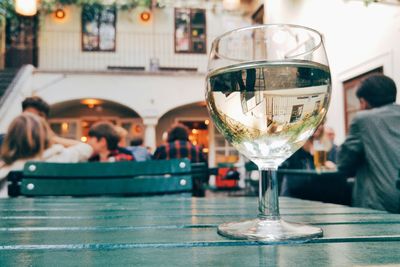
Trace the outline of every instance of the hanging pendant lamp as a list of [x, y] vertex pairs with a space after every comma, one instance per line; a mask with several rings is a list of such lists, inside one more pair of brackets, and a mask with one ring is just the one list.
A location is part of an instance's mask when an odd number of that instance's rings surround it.
[[36, 15], [37, 11], [37, 0], [15, 0], [15, 12], [23, 16], [32, 16]]

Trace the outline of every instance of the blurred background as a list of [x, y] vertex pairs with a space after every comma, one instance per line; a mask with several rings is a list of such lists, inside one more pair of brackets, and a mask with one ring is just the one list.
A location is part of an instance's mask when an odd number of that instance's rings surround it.
[[152, 0], [41, 0], [1, 0], [0, 7], [0, 132], [5, 132], [12, 119], [21, 112], [20, 102], [27, 96], [39, 96], [51, 105], [50, 125], [59, 136], [86, 141], [89, 127], [98, 120], [107, 120], [128, 130], [127, 142], [136, 137], [143, 137], [145, 146], [153, 150], [161, 144], [170, 125], [177, 122], [185, 124], [191, 131], [190, 140], [193, 144], [201, 146], [211, 166], [230, 164], [242, 166], [246, 160], [214, 128], [205, 106], [204, 94], [208, 55], [213, 39], [224, 32], [253, 24], [272, 23], [287, 23], [305, 25], [323, 33], [332, 75], [333, 93], [326, 123], [336, 134], [335, 143], [340, 144], [344, 140], [350, 121], [359, 108], [355, 90], [359, 82], [364, 76], [374, 72], [384, 73], [400, 83], [400, 2], [396, 0], [377, 1], [311, 0]]

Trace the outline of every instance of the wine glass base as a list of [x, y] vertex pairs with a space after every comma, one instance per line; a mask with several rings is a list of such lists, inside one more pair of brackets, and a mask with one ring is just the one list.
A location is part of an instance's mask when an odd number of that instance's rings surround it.
[[237, 222], [224, 223], [218, 226], [218, 233], [223, 236], [233, 239], [255, 240], [261, 242], [276, 242], [287, 241], [306, 242], [314, 238], [323, 236], [323, 232], [321, 228], [297, 223], [287, 222], [281, 219], [273, 220], [261, 218]]

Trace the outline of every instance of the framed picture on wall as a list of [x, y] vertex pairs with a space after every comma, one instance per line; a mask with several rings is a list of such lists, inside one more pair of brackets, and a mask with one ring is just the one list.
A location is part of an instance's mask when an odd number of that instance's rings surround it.
[[174, 38], [175, 46], [175, 53], [193, 53], [204, 54], [207, 52], [206, 45], [206, 13], [204, 9], [179, 8], [175, 8], [175, 34]]
[[109, 51], [113, 52], [116, 48], [116, 10], [115, 6], [104, 7], [100, 9], [94, 8], [90, 5], [85, 5], [82, 9], [82, 51], [88, 52], [93, 51]]
[[361, 74], [357, 76], [347, 80], [343, 82], [344, 93], [345, 125], [346, 133], [348, 132], [350, 124], [356, 113], [360, 110], [360, 106], [359, 101], [356, 95], [356, 92], [362, 80], [368, 76], [374, 73], [379, 73], [383, 74], [383, 67], [379, 67], [372, 70]]

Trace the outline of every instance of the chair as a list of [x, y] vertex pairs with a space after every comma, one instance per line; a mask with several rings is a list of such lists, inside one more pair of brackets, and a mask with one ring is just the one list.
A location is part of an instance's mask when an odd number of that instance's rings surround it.
[[171, 160], [163, 160], [139, 162], [89, 163], [62, 163], [28, 162], [26, 163], [22, 172], [11, 172], [8, 177], [9, 181], [9, 196], [15, 196], [21, 195], [28, 196], [60, 196], [64, 195], [73, 196], [118, 195], [141, 195], [192, 192], [191, 166], [189, 159], [173, 159]]
[[204, 197], [205, 195], [205, 187], [208, 185], [209, 181], [210, 175], [217, 175], [218, 173], [218, 168], [208, 168], [208, 166], [206, 162], [202, 162], [198, 163], [191, 163], [191, 169], [193, 188], [193, 196], [200, 197]]

